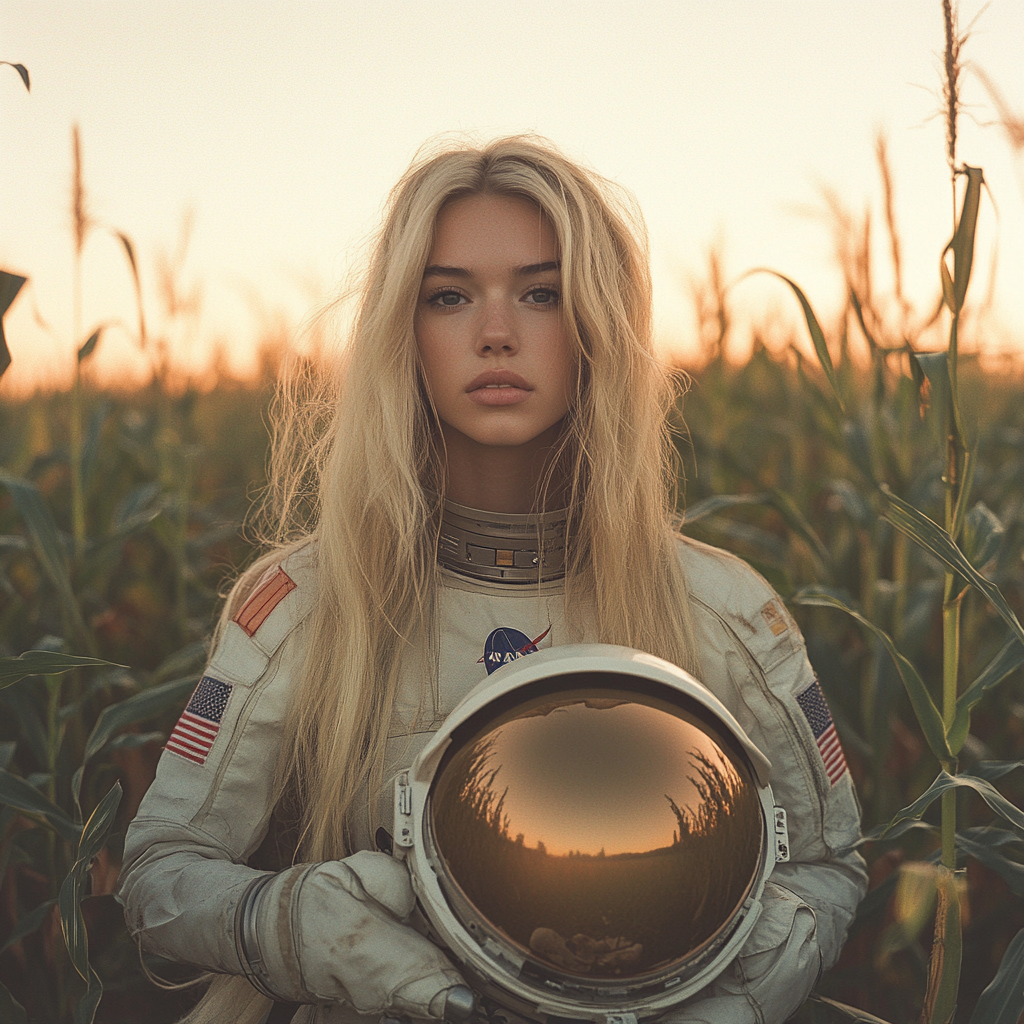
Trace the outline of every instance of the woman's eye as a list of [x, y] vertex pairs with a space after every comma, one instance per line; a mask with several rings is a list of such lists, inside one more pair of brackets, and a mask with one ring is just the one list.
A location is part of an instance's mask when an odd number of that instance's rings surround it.
[[467, 301], [462, 294], [454, 291], [440, 291], [432, 295], [428, 301], [432, 305], [440, 307], [449, 308], [455, 307]]
[[532, 304], [543, 305], [550, 305], [557, 304], [559, 297], [558, 291], [552, 288], [537, 288], [528, 293]]

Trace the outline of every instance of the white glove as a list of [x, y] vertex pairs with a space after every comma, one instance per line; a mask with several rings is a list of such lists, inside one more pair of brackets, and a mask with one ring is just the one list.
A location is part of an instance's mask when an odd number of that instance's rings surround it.
[[294, 1002], [343, 1002], [361, 1013], [404, 1014], [414, 1018], [442, 1019], [448, 991], [465, 983], [438, 947], [405, 924], [416, 904], [406, 866], [384, 854], [364, 851], [342, 860], [296, 867], [256, 879], [240, 903], [236, 921], [236, 944], [243, 972], [264, 995]]
[[789, 889], [768, 881], [762, 897], [762, 912], [735, 961], [710, 984], [689, 1000], [659, 1018], [658, 1024], [782, 1024], [800, 1007], [820, 975], [821, 959], [816, 938], [816, 920], [814, 911]]

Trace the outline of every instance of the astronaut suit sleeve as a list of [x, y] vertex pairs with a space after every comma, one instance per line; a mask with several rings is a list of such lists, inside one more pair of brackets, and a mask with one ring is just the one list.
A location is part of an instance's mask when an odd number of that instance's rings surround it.
[[272, 782], [288, 700], [302, 663], [302, 621], [310, 601], [297, 555], [267, 573], [225, 632], [204, 675], [162, 754], [155, 780], [128, 831], [118, 892], [130, 932], [150, 951], [215, 972], [245, 975], [263, 995], [291, 1001], [342, 1003], [360, 1013], [399, 1012], [419, 1018], [441, 1018], [447, 991], [463, 982], [440, 950], [405, 923], [416, 903], [405, 866], [385, 855], [363, 851], [343, 860], [294, 866], [279, 873], [263, 872], [245, 865], [266, 833], [272, 809]]
[[686, 567], [705, 683], [734, 714], [750, 738], [772, 761], [770, 781], [775, 803], [787, 810], [791, 860], [777, 864], [765, 886], [761, 915], [736, 959], [710, 985], [663, 1018], [666, 1024], [781, 1024], [801, 1005], [824, 970], [836, 963], [857, 905], [867, 889], [863, 858], [848, 849], [860, 838], [860, 808], [825, 699], [808, 660], [802, 636], [783, 603], [763, 579], [737, 558], [686, 540]]

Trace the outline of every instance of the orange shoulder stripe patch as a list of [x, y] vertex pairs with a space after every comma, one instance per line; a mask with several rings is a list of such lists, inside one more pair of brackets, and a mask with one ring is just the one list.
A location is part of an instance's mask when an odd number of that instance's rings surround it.
[[233, 619], [246, 633], [249, 637], [253, 637], [257, 631], [281, 600], [297, 586], [282, 568], [278, 567], [275, 573], [264, 578]]

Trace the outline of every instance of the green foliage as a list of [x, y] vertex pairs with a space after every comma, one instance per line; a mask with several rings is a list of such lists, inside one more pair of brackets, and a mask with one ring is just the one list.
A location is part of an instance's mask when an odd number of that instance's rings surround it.
[[28, 651], [16, 658], [7, 658], [0, 660], [0, 689], [11, 685], [29, 676], [38, 675], [57, 675], [80, 667], [109, 665], [113, 664], [100, 659], [68, 655], [53, 651], [34, 651]]
[[[173, 1020], [188, 1008], [188, 997], [164, 995], [147, 981], [112, 895], [123, 834], [151, 778], [162, 744], [198, 678], [223, 586], [249, 552], [239, 533], [253, 485], [261, 482], [267, 437], [263, 421], [270, 393], [267, 380], [245, 387], [228, 382], [209, 395], [187, 390], [176, 396], [156, 387], [128, 396], [86, 391], [82, 473], [88, 534], [78, 559], [72, 543], [66, 397], [42, 395], [0, 406], [0, 785], [0, 867], [4, 897], [0, 914], [0, 1019], [42, 1021]], [[149, 967], [173, 975], [177, 967], [150, 960]]]
[[1015, 1024], [1019, 1019], [1021, 993], [1024, 989], [1024, 930], [1018, 933], [1010, 944], [994, 979], [981, 995], [970, 1024]]
[[[983, 179], [979, 169], [964, 168], [966, 182], [956, 230], [942, 257], [941, 279], [950, 319], [949, 344], [942, 352], [920, 352], [904, 324], [893, 341], [883, 313], [867, 299], [869, 271], [849, 267], [849, 305], [831, 346], [804, 292], [780, 274], [799, 299], [820, 371], [819, 378], [793, 348], [791, 369], [758, 346], [746, 366], [731, 367], [719, 355], [702, 371], [686, 409], [698, 475], [690, 490], [688, 531], [741, 552], [797, 606], [806, 628], [811, 656], [829, 697], [866, 811], [868, 853], [880, 859], [907, 858], [929, 866], [935, 934], [929, 955], [919, 941], [920, 924], [895, 942], [878, 917], [898, 895], [884, 884], [866, 901], [858, 920], [861, 930], [875, 929], [874, 954], [857, 967], [834, 973], [830, 990], [893, 1021], [920, 1014], [929, 1021], [967, 1020], [984, 982], [999, 974], [981, 1008], [1008, 1000], [997, 1014], [1014, 1021], [1024, 1008], [1024, 991], [1009, 986], [1020, 966], [1019, 944], [1010, 946], [1004, 966], [998, 960], [1024, 919], [1021, 903], [987, 896], [1001, 885], [1022, 894], [1022, 785], [1007, 776], [1017, 766], [1024, 713], [1020, 690], [1024, 641], [1019, 612], [1024, 598], [1024, 423], [1019, 382], [985, 374], [958, 350]], [[857, 328], [867, 347], [867, 363], [852, 358], [850, 327]], [[863, 632], [853, 633], [819, 608], [841, 612]], [[973, 860], [983, 873], [970, 869], [967, 897], [961, 895], [964, 860]], [[882, 999], [871, 974], [890, 979], [890, 992]], [[807, 1020], [839, 1011], [805, 1007]], [[990, 908], [984, 913], [960, 914], [972, 904]], [[872, 852], [882, 839], [891, 846], [887, 853]], [[961, 956], [980, 969], [962, 971]]]

